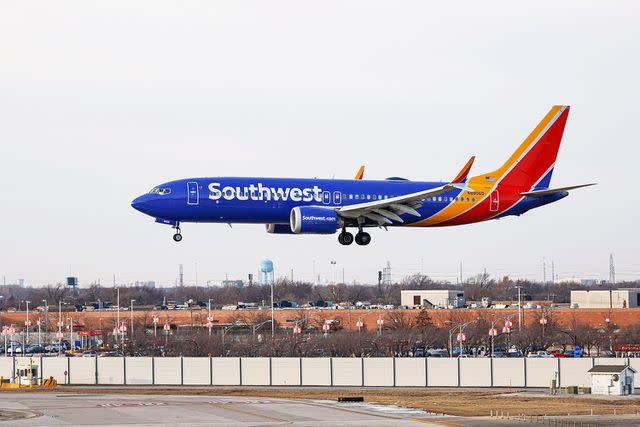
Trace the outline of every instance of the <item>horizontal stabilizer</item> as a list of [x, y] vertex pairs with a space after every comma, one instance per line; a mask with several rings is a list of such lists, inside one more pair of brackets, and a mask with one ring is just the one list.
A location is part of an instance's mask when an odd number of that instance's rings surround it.
[[534, 197], [541, 197], [561, 192], [565, 192], [571, 190], [591, 186], [596, 185], [596, 183], [591, 183], [587, 184], [564, 187], [552, 189], [546, 189], [519, 193], [523, 196]]

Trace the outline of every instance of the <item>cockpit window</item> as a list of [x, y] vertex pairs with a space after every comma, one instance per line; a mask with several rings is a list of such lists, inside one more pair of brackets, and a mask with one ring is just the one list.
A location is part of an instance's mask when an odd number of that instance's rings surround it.
[[148, 193], [153, 194], [166, 195], [170, 193], [172, 189], [168, 188], [164, 188], [156, 187], [158, 188], [154, 188]]

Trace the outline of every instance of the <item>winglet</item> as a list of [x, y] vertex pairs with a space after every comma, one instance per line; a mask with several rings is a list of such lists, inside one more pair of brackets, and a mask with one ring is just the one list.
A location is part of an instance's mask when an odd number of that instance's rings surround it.
[[472, 156], [455, 178], [450, 182], [453, 183], [463, 183], [466, 179], [469, 173], [473, 163], [475, 159], [475, 156]]
[[364, 175], [364, 170], [365, 166], [363, 164], [359, 169], [355, 176], [354, 180], [362, 180]]

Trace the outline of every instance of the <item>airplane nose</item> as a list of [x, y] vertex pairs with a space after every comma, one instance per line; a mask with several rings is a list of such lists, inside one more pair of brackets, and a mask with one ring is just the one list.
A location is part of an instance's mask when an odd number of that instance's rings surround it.
[[144, 207], [147, 203], [144, 196], [140, 196], [138, 197], [132, 201], [131, 206], [135, 209], [141, 212], [145, 213]]

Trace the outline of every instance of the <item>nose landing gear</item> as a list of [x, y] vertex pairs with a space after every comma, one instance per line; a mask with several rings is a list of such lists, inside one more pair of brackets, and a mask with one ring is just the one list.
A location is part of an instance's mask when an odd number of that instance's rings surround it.
[[174, 228], [176, 231], [174, 235], [173, 236], [173, 240], [176, 242], [180, 242], [182, 239], [181, 231], [179, 226], [174, 227]]

